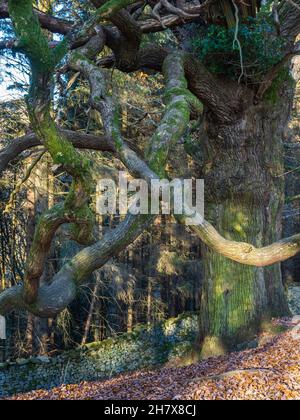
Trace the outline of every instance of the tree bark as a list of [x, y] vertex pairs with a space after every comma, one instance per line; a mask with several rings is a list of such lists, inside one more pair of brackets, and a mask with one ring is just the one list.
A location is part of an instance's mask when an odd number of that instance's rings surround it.
[[[206, 113], [200, 138], [203, 144], [204, 174], [206, 186], [206, 217], [226, 239], [251, 243], [260, 248], [279, 239], [281, 235], [281, 213], [284, 200], [284, 189], [282, 141], [292, 105], [293, 89], [289, 80], [278, 94], [278, 98], [266, 99], [260, 104], [253, 106], [233, 124], [225, 125], [219, 124], [211, 113]], [[288, 315], [288, 308], [282, 282], [280, 263], [267, 267], [251, 267], [232, 261], [204, 246], [203, 253], [204, 278], [201, 305], [200, 340], [203, 357], [220, 354], [252, 340], [259, 332], [265, 319]]]
[[[39, 166], [34, 169], [31, 179], [32, 179], [32, 187], [27, 193], [28, 202], [27, 209], [28, 215], [27, 238], [27, 252], [29, 252], [32, 245], [37, 219], [49, 208], [49, 201], [48, 180], [50, 175], [49, 170], [49, 165], [47, 161], [42, 161]], [[30, 355], [37, 354], [44, 354], [48, 352], [49, 338], [49, 319], [37, 317], [29, 313], [28, 315], [26, 337], [26, 349]], [[41, 284], [47, 284], [47, 281], [52, 277], [49, 263], [47, 260], [41, 280]]]

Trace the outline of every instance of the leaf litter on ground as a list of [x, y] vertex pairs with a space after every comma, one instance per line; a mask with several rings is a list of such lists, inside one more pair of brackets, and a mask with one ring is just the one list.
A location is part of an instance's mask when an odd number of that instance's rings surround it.
[[49, 390], [38, 390], [23, 394], [16, 395], [10, 398], [14, 400], [300, 400], [300, 316], [292, 319], [274, 320], [274, 324], [289, 328], [288, 331], [272, 337], [261, 337], [261, 345], [256, 348], [202, 360], [192, 365], [180, 367], [166, 367], [154, 370], [144, 370], [123, 374], [108, 380], [65, 385]]

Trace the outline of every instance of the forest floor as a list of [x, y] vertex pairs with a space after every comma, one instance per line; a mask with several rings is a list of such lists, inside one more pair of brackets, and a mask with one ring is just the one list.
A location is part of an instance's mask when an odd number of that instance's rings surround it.
[[121, 375], [112, 379], [99, 382], [84, 382], [74, 385], [64, 385], [49, 391], [41, 390], [11, 397], [16, 400], [150, 400], [178, 399], [189, 400], [300, 400], [300, 320], [298, 316], [291, 321], [276, 321], [281, 325], [289, 327], [288, 331], [272, 337], [268, 335], [260, 337], [260, 346], [254, 349], [229, 354], [204, 360], [190, 366], [170, 368], [166, 367], [156, 370], [145, 370]]

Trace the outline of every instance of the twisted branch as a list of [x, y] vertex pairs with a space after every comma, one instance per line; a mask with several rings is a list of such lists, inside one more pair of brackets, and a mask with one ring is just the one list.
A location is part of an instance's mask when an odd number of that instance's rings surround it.
[[[35, 147], [43, 145], [41, 141], [35, 133], [28, 134], [10, 141], [9, 145], [0, 151], [0, 175], [8, 168], [9, 164], [21, 159], [22, 153]], [[72, 143], [75, 148], [101, 151], [106, 152], [104, 151], [114, 152], [114, 146], [110, 139], [106, 136], [95, 135], [82, 133], [69, 130], [65, 130], [58, 128], [64, 138], [68, 139], [68, 141]]]
[[78, 153], [67, 139], [58, 130], [51, 116], [51, 103], [52, 79], [55, 67], [66, 53], [65, 44], [59, 45], [53, 49], [49, 48], [47, 40], [33, 11], [31, 0], [10, 0], [8, 5], [18, 42], [17, 48], [28, 57], [31, 67], [30, 93], [27, 102], [31, 125], [44, 146], [49, 152], [54, 162], [61, 165], [73, 178], [71, 189], [64, 203], [53, 207], [42, 215], [38, 223], [27, 261], [24, 284], [24, 298], [27, 304], [33, 304], [37, 298], [39, 286], [39, 280], [43, 272], [46, 258], [55, 232], [63, 223], [72, 223], [71, 228], [72, 237], [80, 243], [87, 244], [93, 242], [92, 233], [94, 219], [89, 206], [91, 191], [92, 180], [89, 170], [89, 162]]
[[[4, 315], [12, 309], [26, 309], [38, 316], [45, 317], [53, 317], [62, 310], [74, 299], [77, 287], [91, 273], [102, 266], [113, 256], [122, 250], [143, 232], [153, 221], [154, 217], [147, 215], [134, 215], [128, 214], [124, 221], [113, 232], [109, 232], [102, 240], [78, 253], [54, 278], [50, 285], [42, 285], [37, 291], [36, 299], [33, 303], [23, 298], [24, 286], [19, 285], [7, 290], [0, 295], [0, 314]], [[166, 112], [161, 125], [153, 136], [153, 146], [149, 152], [150, 166], [156, 167], [158, 162], [165, 167], [171, 145], [175, 143], [184, 132], [188, 120], [190, 95], [186, 87], [183, 76], [182, 56], [178, 58], [170, 56], [166, 60], [164, 70], [166, 81]], [[107, 97], [104, 77], [98, 68], [91, 63], [87, 58], [80, 54], [71, 59], [70, 65], [80, 69], [89, 79], [91, 89], [96, 88], [97, 92], [92, 92], [92, 102], [96, 109], [100, 110], [104, 120], [107, 134], [113, 139], [118, 155], [133, 173], [142, 175], [148, 180], [159, 177], [123, 142], [118, 124], [115, 118], [115, 110], [113, 105]], [[58, 209], [55, 209], [53, 218], [50, 217], [40, 223], [49, 225], [46, 230], [49, 234], [47, 238], [51, 240], [51, 231], [56, 229]], [[183, 107], [178, 107], [178, 101], [182, 102]], [[98, 77], [98, 83], [94, 83], [94, 77]], [[157, 158], [156, 153], [165, 156]], [[174, 120], [179, 123], [174, 128]], [[65, 215], [61, 206], [62, 217]], [[184, 98], [187, 93], [187, 100]]]

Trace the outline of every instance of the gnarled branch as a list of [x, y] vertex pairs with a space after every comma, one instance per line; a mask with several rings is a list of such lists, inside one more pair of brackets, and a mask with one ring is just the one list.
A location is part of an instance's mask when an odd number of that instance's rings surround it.
[[[8, 165], [18, 159], [22, 153], [35, 147], [43, 145], [38, 136], [34, 133], [28, 134], [10, 141], [7, 147], [0, 151], [0, 176], [3, 171], [7, 169]], [[114, 152], [114, 146], [110, 138], [106, 136], [104, 136], [89, 134], [68, 130], [58, 128], [62, 135], [72, 143], [75, 148], [99, 151], [104, 151]]]
[[31, 0], [9, 0], [9, 11], [18, 41], [18, 49], [28, 57], [31, 67], [30, 93], [27, 101], [31, 125], [43, 144], [49, 152], [54, 162], [60, 164], [73, 178], [71, 189], [63, 205], [56, 206], [42, 216], [37, 226], [27, 262], [24, 283], [24, 298], [27, 304], [33, 304], [37, 297], [40, 277], [44, 269], [45, 260], [54, 234], [60, 225], [67, 222], [73, 222], [71, 229], [73, 238], [79, 242], [87, 244], [92, 241], [92, 232], [94, 219], [89, 206], [91, 191], [92, 180], [89, 170], [89, 162], [77, 152], [69, 141], [58, 130], [51, 116], [51, 88], [54, 69], [66, 52], [64, 43], [51, 50], [48, 45], [48, 41], [42, 31], [37, 17], [33, 11]]
[[[86, 276], [102, 266], [113, 256], [122, 250], [141, 234], [143, 230], [151, 224], [155, 216], [143, 215], [134, 215], [128, 214], [124, 221], [113, 231], [104, 236], [100, 241], [77, 254], [54, 278], [50, 285], [42, 285], [37, 291], [35, 303], [28, 302], [24, 297], [24, 285], [19, 285], [5, 291], [0, 296], [0, 314], [4, 315], [13, 309], [25, 309], [41, 317], [52, 317], [61, 311], [74, 299], [78, 285], [85, 280]], [[180, 123], [187, 120], [188, 104], [178, 108], [179, 95], [183, 96], [186, 91], [187, 97], [191, 97], [183, 81], [175, 79], [183, 75], [183, 71], [181, 58], [170, 57], [166, 62], [165, 68], [166, 86], [166, 113], [162, 123], [166, 125], [167, 120], [171, 125], [168, 129], [162, 143], [165, 149], [169, 151], [168, 142], [172, 145], [185, 130], [185, 124]], [[115, 120], [113, 107], [110, 103], [106, 104], [105, 87], [105, 81], [102, 76], [101, 92], [104, 103], [94, 102], [94, 105], [99, 106], [106, 122], [106, 129], [116, 143], [117, 154], [135, 174], [142, 174], [146, 178], [158, 177], [133, 151], [129, 149], [123, 141]], [[80, 55], [73, 64], [82, 70], [88, 76], [91, 70], [101, 72]], [[156, 165], [157, 159], [155, 155], [158, 151], [156, 142], [162, 131], [159, 127], [153, 138], [155, 141], [152, 150], [149, 154], [149, 160]], [[160, 162], [164, 167], [169, 154], [164, 152]], [[50, 225], [55, 229], [56, 218], [50, 219]], [[178, 130], [174, 130], [174, 118], [178, 125]], [[91, 78], [89, 86], [98, 88], [98, 84], [94, 86]], [[179, 88], [184, 90], [179, 93], [173, 89]], [[112, 132], [110, 127], [117, 133], [115, 137]], [[186, 101], [182, 96], [182, 103]], [[180, 66], [181, 70], [176, 70]], [[107, 105], [109, 108], [107, 114]]]

